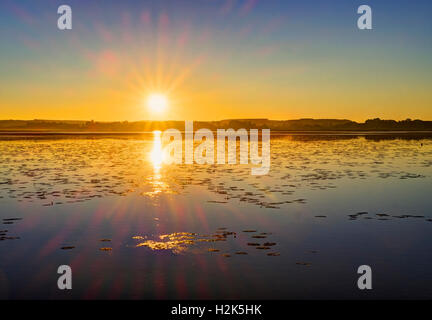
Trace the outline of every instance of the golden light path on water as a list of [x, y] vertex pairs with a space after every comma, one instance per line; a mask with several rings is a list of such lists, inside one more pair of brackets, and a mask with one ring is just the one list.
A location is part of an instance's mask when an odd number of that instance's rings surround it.
[[150, 155], [150, 159], [153, 165], [155, 173], [159, 173], [160, 170], [162, 166], [163, 158], [163, 153], [161, 139], [161, 131], [154, 131], [153, 133], [154, 137], [153, 144], [153, 148]]
[[153, 147], [150, 153], [150, 160], [153, 166], [153, 175], [147, 179], [152, 187], [152, 191], [144, 193], [147, 195], [153, 197], [163, 192], [167, 193], [169, 191], [169, 187], [163, 180], [162, 176], [161, 171], [163, 160], [163, 151], [161, 139], [161, 131], [154, 131], [153, 133], [154, 137], [153, 142]]

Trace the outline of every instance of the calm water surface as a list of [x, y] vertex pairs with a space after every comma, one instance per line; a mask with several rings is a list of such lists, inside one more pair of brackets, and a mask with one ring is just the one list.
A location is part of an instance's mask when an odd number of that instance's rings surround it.
[[[0, 136], [0, 299], [153, 299], [164, 298], [221, 299], [392, 298], [432, 298], [432, 137], [426, 136], [411, 138], [388, 135], [291, 135], [271, 136], [271, 172], [265, 176], [252, 176], [248, 165], [165, 165], [160, 162], [158, 141], [150, 134], [128, 136]], [[373, 269], [373, 290], [366, 292], [357, 289], [357, 268], [365, 263]], [[73, 269], [73, 289], [68, 292], [57, 290], [57, 267], [66, 264]]]

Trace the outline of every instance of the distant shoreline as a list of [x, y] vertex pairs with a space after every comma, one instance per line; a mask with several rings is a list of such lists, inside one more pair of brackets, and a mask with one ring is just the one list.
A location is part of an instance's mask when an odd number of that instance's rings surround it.
[[[193, 132], [202, 129], [207, 129], [213, 131], [220, 129], [232, 129], [236, 130], [245, 128], [246, 130], [255, 129], [261, 130], [269, 129], [273, 132], [277, 132], [281, 133], [288, 132], [292, 133], [305, 132], [332, 132], [336, 133], [375, 132], [432, 132], [432, 121], [416, 120], [407, 119], [399, 121], [393, 120], [384, 120], [376, 118], [367, 120], [363, 123], [342, 119], [308, 119], [286, 120], [252, 119], [231, 119], [215, 121], [193, 121]], [[120, 122], [76, 121], [55, 120], [0, 120], [0, 133], [6, 134], [16, 132], [32, 134], [48, 134], [52, 133], [61, 134], [65, 133], [72, 134], [84, 133], [85, 134], [97, 133], [124, 134], [133, 134], [150, 132], [158, 130], [163, 131], [169, 129], [175, 129], [181, 131], [185, 130], [185, 121], [142, 121], [130, 122], [126, 121]]]
[[[316, 135], [381, 135], [404, 134], [408, 135], [411, 134], [428, 134], [432, 135], [432, 130], [424, 131], [392, 131], [388, 130], [376, 131], [370, 130], [358, 131], [344, 131], [332, 130], [328, 131], [322, 130], [294, 130], [290, 131], [288, 130], [282, 131], [272, 130], [270, 134], [281, 135], [309, 135], [307, 134]], [[4, 131], [0, 130], [0, 136], [9, 136], [24, 135], [28, 136], [71, 135], [138, 135], [153, 134], [154, 131], [140, 131], [136, 132], [130, 131], [121, 132], [111, 131], [97, 131], [93, 132], [89, 131], [76, 131], [78, 132], [70, 131], [29, 131]], [[185, 131], [180, 131], [181, 133], [185, 133]]]

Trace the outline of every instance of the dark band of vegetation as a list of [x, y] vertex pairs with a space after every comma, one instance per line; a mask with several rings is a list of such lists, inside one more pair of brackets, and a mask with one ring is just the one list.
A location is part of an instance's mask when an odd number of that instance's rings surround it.
[[[251, 119], [238, 119], [214, 121], [194, 121], [194, 129], [206, 128], [212, 130], [233, 128], [234, 129], [244, 128], [269, 129], [276, 131], [432, 131], [432, 121], [414, 120], [408, 119], [400, 121], [390, 120], [384, 120], [377, 118], [360, 123], [349, 120], [327, 119], [309, 119], [287, 120]], [[126, 121], [120, 122], [75, 121], [58, 120], [0, 120], [0, 131], [34, 131], [91, 132], [142, 132], [156, 130], [174, 129], [183, 130], [185, 125], [184, 121], [144, 121], [130, 122]]]

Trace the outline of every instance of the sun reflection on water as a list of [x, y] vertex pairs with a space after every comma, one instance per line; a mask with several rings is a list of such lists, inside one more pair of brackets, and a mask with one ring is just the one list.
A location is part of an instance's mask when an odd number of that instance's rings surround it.
[[169, 186], [164, 180], [161, 171], [164, 158], [162, 145], [161, 138], [161, 131], [154, 131], [153, 134], [154, 135], [153, 142], [153, 147], [149, 155], [149, 159], [153, 167], [153, 174], [147, 179], [152, 188], [152, 191], [142, 193], [148, 196], [153, 197], [163, 193], [171, 193]]
[[154, 131], [153, 134], [154, 134], [153, 147], [153, 148], [150, 155], [150, 159], [153, 165], [155, 173], [159, 172], [162, 166], [163, 158], [163, 153], [161, 139], [161, 131]]

